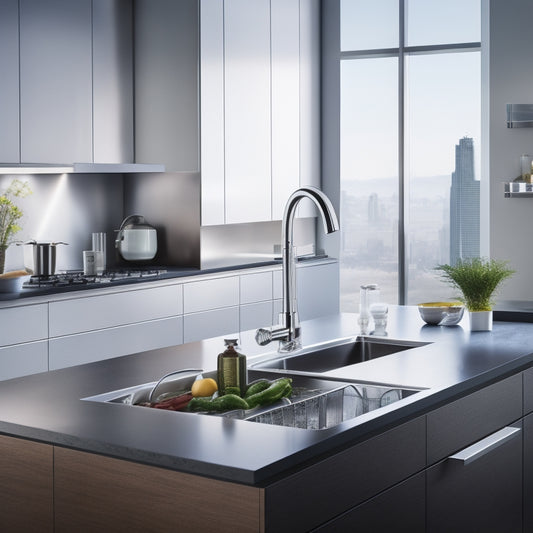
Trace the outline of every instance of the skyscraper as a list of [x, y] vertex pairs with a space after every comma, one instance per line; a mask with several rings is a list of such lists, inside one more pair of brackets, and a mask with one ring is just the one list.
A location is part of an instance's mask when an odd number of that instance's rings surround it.
[[475, 257], [479, 257], [480, 251], [480, 182], [474, 177], [474, 153], [473, 138], [463, 137], [455, 148], [455, 170], [452, 174], [450, 197], [450, 264], [454, 264], [460, 259]]

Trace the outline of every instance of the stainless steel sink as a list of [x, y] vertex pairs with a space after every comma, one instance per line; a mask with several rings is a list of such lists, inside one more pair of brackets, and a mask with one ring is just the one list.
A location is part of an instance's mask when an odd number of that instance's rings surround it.
[[250, 368], [286, 370], [319, 373], [359, 363], [425, 345], [427, 343], [361, 336], [354, 338], [342, 339], [336, 342], [317, 345], [288, 356], [279, 356], [279, 354], [272, 358], [257, 362], [252, 364]]
[[[189, 416], [207, 415], [212, 416], [220, 416], [265, 424], [316, 430], [334, 427], [340, 423], [406, 398], [423, 389], [357, 382], [299, 374], [288, 374], [293, 380], [293, 393], [290, 399], [284, 399], [270, 406], [245, 410], [235, 410], [219, 414], [197, 413], [183, 413]], [[122, 404], [142, 408], [137, 405], [146, 402], [156, 382], [150, 382], [123, 389], [106, 392], [95, 396], [83, 398], [83, 400], [116, 404]], [[158, 387], [158, 395], [174, 391], [189, 391], [196, 375], [182, 376], [164, 383]], [[248, 373], [248, 383], [260, 378], [274, 379], [279, 377], [279, 373], [250, 369]], [[203, 373], [203, 377], [214, 377], [215, 372]]]

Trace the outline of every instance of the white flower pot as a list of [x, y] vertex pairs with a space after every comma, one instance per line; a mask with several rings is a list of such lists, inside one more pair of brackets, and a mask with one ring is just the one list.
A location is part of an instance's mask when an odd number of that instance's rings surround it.
[[470, 331], [491, 331], [493, 322], [493, 314], [492, 310], [490, 311], [469, 311], [470, 321]]

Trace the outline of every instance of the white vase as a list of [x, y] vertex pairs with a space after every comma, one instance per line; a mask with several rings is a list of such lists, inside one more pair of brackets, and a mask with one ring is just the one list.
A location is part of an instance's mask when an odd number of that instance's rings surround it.
[[492, 310], [488, 311], [469, 311], [470, 321], [470, 331], [491, 331], [493, 322], [493, 314]]

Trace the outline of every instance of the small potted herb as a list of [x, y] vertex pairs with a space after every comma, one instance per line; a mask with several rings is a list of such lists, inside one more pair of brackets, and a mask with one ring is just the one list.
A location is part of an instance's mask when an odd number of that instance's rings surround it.
[[18, 222], [24, 214], [15, 202], [17, 198], [22, 198], [32, 193], [27, 182], [23, 182], [15, 178], [0, 197], [0, 274], [4, 272], [5, 262], [5, 258], [7, 247], [11, 244], [13, 235], [22, 229]]
[[480, 258], [459, 259], [454, 266], [447, 264], [437, 266], [436, 270], [441, 272], [442, 281], [461, 291], [462, 295], [460, 299], [465, 305], [470, 314], [471, 331], [486, 331], [492, 329], [492, 311], [494, 294], [504, 280], [512, 276], [515, 271], [508, 267], [508, 261]]

